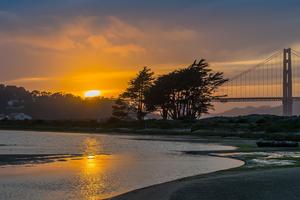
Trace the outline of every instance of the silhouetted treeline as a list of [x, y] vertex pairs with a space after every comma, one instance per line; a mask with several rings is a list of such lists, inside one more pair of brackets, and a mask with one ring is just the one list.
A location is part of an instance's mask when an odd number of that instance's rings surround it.
[[213, 108], [212, 100], [217, 97], [213, 94], [221, 85], [227, 81], [223, 76], [223, 72], [215, 72], [210, 68], [208, 63], [204, 59], [200, 59], [200, 61], [195, 60], [191, 65], [162, 75], [156, 78], [150, 68], [145, 67], [137, 73], [136, 77], [131, 80], [130, 81], [126, 90], [120, 95], [118, 100], [113, 108], [113, 118], [117, 120], [127, 120], [130, 112], [137, 120], [144, 120], [147, 114], [153, 113], [160, 114], [164, 120], [170, 119], [177, 120], [195, 120], [200, 118], [203, 114], [207, 114], [209, 110]]
[[99, 97], [83, 99], [83, 98], [70, 94], [60, 93], [55, 93], [35, 91], [31, 92], [26, 90], [22, 87], [0, 85], [0, 114], [7, 115], [11, 113], [24, 113], [30, 116], [34, 119], [58, 120], [61, 119], [105, 119], [110, 117], [112, 111], [113, 99]]

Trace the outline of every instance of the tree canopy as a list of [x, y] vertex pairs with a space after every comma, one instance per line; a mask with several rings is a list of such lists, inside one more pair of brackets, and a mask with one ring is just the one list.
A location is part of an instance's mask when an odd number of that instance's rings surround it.
[[55, 120], [68, 119], [72, 120], [99, 119], [106, 119], [110, 117], [112, 112], [113, 99], [106, 98], [102, 97], [88, 98], [85, 99], [80, 97], [69, 94], [58, 92], [55, 93], [39, 91], [28, 91], [22, 87], [0, 85], [0, 113], [3, 114], [8, 115], [12, 113], [24, 113], [31, 116], [34, 119]]
[[130, 109], [135, 113], [136, 113], [136, 118], [139, 120], [143, 120], [148, 111], [145, 105], [145, 96], [148, 91], [152, 86], [154, 78], [153, 76], [154, 74], [149, 67], [144, 67], [141, 71], [140, 70], [134, 79], [130, 80], [129, 85], [125, 92], [119, 96], [124, 99], [128, 102], [128, 104]]
[[159, 111], [163, 119], [186, 120], [193, 120], [201, 117], [201, 115], [208, 112], [208, 110], [212, 108], [211, 100], [214, 98], [213, 94], [215, 90], [227, 80], [223, 78], [223, 73], [218, 72], [214, 72], [210, 69], [208, 63], [202, 59], [197, 63], [196, 61], [191, 65], [189, 67], [177, 70], [161, 76], [156, 79], [154, 83], [149, 89], [146, 94], [145, 103], [148, 111]]
[[119, 98], [117, 100], [116, 98], [114, 105], [112, 107], [112, 117], [113, 119], [122, 120], [126, 120], [130, 119], [129, 113], [129, 109], [128, 105], [123, 99]]

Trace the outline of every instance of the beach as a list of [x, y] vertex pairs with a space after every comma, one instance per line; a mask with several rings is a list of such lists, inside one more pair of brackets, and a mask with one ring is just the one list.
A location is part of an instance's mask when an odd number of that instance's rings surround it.
[[193, 200], [242, 200], [240, 199], [246, 200], [261, 199], [266, 200], [299, 199], [300, 191], [300, 187], [299, 183], [300, 177], [300, 168], [295, 168], [271, 169], [246, 171], [242, 170], [233, 170], [217, 172], [209, 174], [191, 177], [162, 184], [134, 191], [111, 199], [112, 200]]
[[185, 178], [136, 190], [110, 199], [113, 200], [137, 200], [141, 199], [146, 200], [220, 200], [258, 200], [256, 199], [268, 200], [299, 199], [300, 192], [300, 188], [299, 184], [300, 176], [299, 157], [300, 153], [298, 148], [258, 148], [255, 146], [245, 148], [245, 144], [249, 144], [249, 141], [237, 140], [239, 141], [229, 141], [224, 140], [223, 142], [232, 145], [244, 142], [243, 147], [236, 150], [220, 151], [196, 151], [186, 152], [187, 154], [200, 155], [204, 154], [209, 155], [229, 157], [244, 161], [244, 165], [239, 167], [196, 176], [187, 177]]

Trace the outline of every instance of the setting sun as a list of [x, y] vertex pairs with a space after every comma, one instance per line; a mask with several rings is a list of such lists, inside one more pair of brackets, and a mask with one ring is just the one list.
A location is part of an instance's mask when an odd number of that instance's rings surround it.
[[84, 95], [86, 98], [91, 97], [97, 97], [101, 95], [101, 91], [99, 90], [88, 90], [90, 91], [86, 91], [84, 94]]

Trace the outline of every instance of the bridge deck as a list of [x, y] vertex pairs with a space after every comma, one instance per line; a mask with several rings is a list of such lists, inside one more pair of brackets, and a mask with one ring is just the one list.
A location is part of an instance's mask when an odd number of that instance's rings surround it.
[[[282, 101], [283, 99], [283, 97], [255, 97], [239, 98], [234, 98], [220, 97], [222, 98], [217, 98], [212, 101], [215, 102], [224, 102], [222, 103], [231, 102], [248, 102], [265, 101]], [[300, 97], [293, 97], [293, 100], [296, 101], [300, 101]]]

